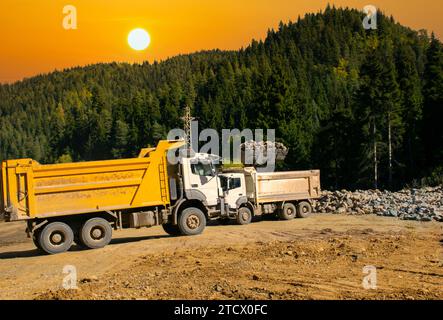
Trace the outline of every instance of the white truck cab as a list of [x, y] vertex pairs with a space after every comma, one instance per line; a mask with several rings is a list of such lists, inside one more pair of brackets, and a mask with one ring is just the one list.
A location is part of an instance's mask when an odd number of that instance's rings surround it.
[[244, 174], [240, 173], [221, 173], [219, 175], [222, 186], [222, 189], [224, 192], [225, 203], [229, 205], [230, 210], [237, 210], [241, 203], [240, 203], [242, 199], [247, 201], [246, 192], [245, 178]]
[[246, 197], [245, 179], [244, 174], [239, 173], [225, 174], [218, 174], [215, 163], [219, 158], [214, 155], [198, 153], [192, 157], [186, 158], [182, 158], [182, 168], [184, 191], [188, 199], [196, 199], [202, 201], [210, 211], [227, 211], [226, 216], [231, 211], [234, 215], [238, 208], [239, 198]]
[[218, 177], [213, 162], [217, 159], [213, 156], [208, 154], [196, 154], [192, 157], [182, 158], [182, 170], [184, 186], [184, 191], [187, 197], [191, 199], [197, 199], [203, 202], [208, 207], [213, 207], [217, 205], [220, 194], [220, 181]]
[[319, 170], [286, 172], [260, 173], [254, 167], [217, 170], [216, 160], [221, 160], [218, 156], [201, 153], [196, 153], [192, 155], [181, 158], [181, 177], [183, 202], [188, 201], [194, 206], [205, 212], [208, 219], [235, 219], [238, 224], [247, 224], [252, 221], [252, 217], [267, 214], [276, 214], [282, 219], [289, 220], [298, 217], [306, 217], [312, 212], [312, 201], [320, 196], [320, 174]]

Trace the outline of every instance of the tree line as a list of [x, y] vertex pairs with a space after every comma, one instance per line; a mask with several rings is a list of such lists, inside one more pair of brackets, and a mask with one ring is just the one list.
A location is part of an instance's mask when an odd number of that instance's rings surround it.
[[329, 188], [398, 188], [408, 185], [441, 183], [443, 174], [443, 46], [439, 40], [425, 31], [415, 31], [396, 23], [393, 18], [379, 13], [377, 30], [365, 30], [362, 25], [364, 14], [356, 10], [328, 7], [323, 12], [308, 14], [294, 21], [280, 24], [277, 30], [269, 30], [265, 41], [252, 41], [250, 45], [237, 51], [213, 50], [178, 56], [159, 62], [130, 65], [122, 63], [98, 64], [41, 75], [12, 84], [0, 84], [0, 160], [27, 157], [46, 163], [118, 158], [135, 156], [141, 147], [153, 145], [173, 128], [182, 127], [181, 117], [185, 106], [189, 105], [201, 128], [213, 128], [220, 131], [225, 128], [275, 129], [277, 140], [284, 143], [290, 150], [286, 160], [278, 165], [280, 170], [293, 170], [318, 168], [322, 170], [322, 186]]

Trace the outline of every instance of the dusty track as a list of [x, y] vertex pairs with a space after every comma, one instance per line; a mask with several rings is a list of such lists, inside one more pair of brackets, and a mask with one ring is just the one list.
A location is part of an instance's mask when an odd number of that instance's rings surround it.
[[[161, 228], [122, 231], [115, 234], [112, 244], [102, 250], [82, 250], [75, 248], [64, 254], [49, 256], [41, 255], [23, 233], [24, 223], [0, 223], [0, 299], [244, 299], [443, 299], [443, 224], [435, 222], [424, 223], [372, 216], [317, 215], [310, 218], [291, 221], [262, 221], [246, 226], [209, 226], [201, 236], [172, 238], [166, 235]], [[78, 270], [79, 289], [68, 291], [61, 288], [62, 281], [65, 276], [62, 272], [64, 265], [74, 265]], [[367, 265], [377, 266], [377, 289], [367, 290], [362, 287], [363, 269]]]

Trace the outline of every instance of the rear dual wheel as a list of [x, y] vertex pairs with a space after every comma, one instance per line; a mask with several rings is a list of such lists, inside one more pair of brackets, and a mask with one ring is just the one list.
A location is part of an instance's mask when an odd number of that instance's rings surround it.
[[95, 249], [102, 248], [109, 244], [112, 238], [112, 228], [109, 222], [102, 218], [93, 218], [86, 221], [81, 228], [78, 239], [79, 245], [84, 246], [91, 249]]
[[291, 220], [295, 218], [297, 214], [297, 211], [295, 205], [291, 203], [285, 203], [281, 209], [280, 209], [278, 214], [280, 219], [285, 220]]
[[279, 210], [279, 218], [283, 220], [291, 220], [295, 218], [295, 217], [302, 218], [307, 218], [312, 212], [312, 207], [310, 203], [306, 201], [301, 201], [295, 206], [294, 204], [290, 203], [285, 203], [283, 207]]
[[73, 232], [70, 226], [65, 223], [61, 222], [53, 222], [44, 226], [41, 230], [34, 233], [33, 240], [37, 247], [42, 250], [49, 254], [55, 254], [65, 252], [69, 250], [73, 244], [74, 236]]
[[302, 201], [298, 203], [297, 210], [297, 217], [300, 218], [307, 218], [312, 212], [312, 207], [310, 203], [306, 201]]
[[108, 221], [102, 218], [92, 218], [85, 222], [75, 236], [71, 227], [67, 224], [63, 222], [53, 222], [46, 225], [40, 229], [35, 231], [32, 238], [34, 243], [38, 249], [40, 249], [49, 254], [55, 254], [68, 251], [71, 247], [75, 238], [75, 242], [80, 245], [92, 249], [102, 248], [108, 244], [112, 238], [112, 228]]

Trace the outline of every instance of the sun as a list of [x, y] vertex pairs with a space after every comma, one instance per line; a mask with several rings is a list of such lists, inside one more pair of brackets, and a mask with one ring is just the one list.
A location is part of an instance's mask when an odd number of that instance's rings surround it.
[[128, 43], [131, 48], [137, 51], [141, 51], [144, 50], [149, 47], [151, 40], [149, 33], [145, 30], [140, 28], [138, 28], [131, 31], [128, 36]]

